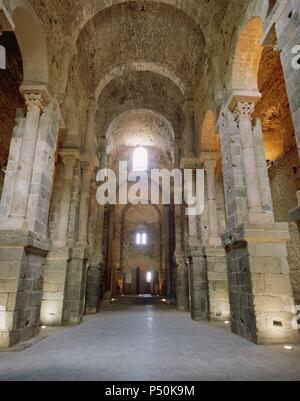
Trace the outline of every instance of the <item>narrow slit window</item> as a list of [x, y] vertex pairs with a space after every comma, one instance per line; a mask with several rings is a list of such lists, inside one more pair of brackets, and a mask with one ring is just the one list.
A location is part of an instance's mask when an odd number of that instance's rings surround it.
[[133, 153], [133, 170], [136, 171], [147, 171], [148, 169], [148, 153], [146, 149], [138, 147], [138, 148], [135, 149]]
[[146, 275], [146, 281], [147, 283], [151, 283], [152, 281], [152, 272], [147, 272]]

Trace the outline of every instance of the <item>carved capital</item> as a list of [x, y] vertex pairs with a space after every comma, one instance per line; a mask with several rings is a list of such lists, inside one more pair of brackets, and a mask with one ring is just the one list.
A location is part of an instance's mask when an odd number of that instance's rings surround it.
[[206, 159], [203, 164], [204, 164], [204, 168], [207, 174], [207, 175], [212, 176], [216, 175], [215, 174], [215, 170], [216, 170], [217, 163], [216, 159]]
[[62, 158], [65, 170], [64, 173], [65, 178], [68, 179], [72, 179], [74, 173], [74, 169], [76, 164], [77, 158], [73, 155], [62, 155]]
[[45, 106], [45, 104], [42, 95], [40, 94], [33, 93], [29, 94], [25, 93], [27, 94], [24, 94], [25, 101], [27, 108], [28, 111], [32, 111], [36, 109], [37, 108], [41, 110], [39, 111], [43, 111]]
[[243, 102], [238, 102], [234, 111], [235, 119], [235, 120], [239, 125], [241, 121], [245, 120], [252, 121], [252, 115], [255, 109], [255, 103]]

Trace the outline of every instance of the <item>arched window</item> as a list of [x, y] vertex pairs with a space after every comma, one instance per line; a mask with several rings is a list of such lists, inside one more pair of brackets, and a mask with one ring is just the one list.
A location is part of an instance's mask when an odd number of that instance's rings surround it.
[[136, 235], [136, 245], [147, 245], [147, 234], [143, 232], [142, 234], [142, 232], [138, 232]]
[[140, 233], [137, 233], [136, 236], [136, 245], [141, 245], [142, 243], [142, 238]]
[[146, 281], [147, 283], [151, 283], [152, 281], [152, 272], [147, 272], [146, 275]]
[[5, 50], [4, 46], [0, 46], [0, 69], [4, 70], [5, 68], [6, 70], [6, 48]]
[[148, 234], [144, 233], [142, 235], [142, 245], [147, 245], [147, 235]]
[[148, 153], [146, 149], [141, 147], [139, 147], [135, 149], [133, 153], [133, 170], [136, 171], [147, 171], [148, 169]]

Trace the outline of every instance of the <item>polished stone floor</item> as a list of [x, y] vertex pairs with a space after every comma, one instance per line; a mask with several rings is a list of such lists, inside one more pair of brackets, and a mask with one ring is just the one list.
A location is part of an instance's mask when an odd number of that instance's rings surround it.
[[193, 322], [187, 313], [181, 313], [165, 305], [114, 305], [97, 315], [86, 319], [82, 325], [73, 328], [47, 329], [43, 331], [44, 339], [27, 349], [18, 352], [0, 353], [0, 380], [75, 380], [97, 380], [101, 381], [116, 380], [175, 380], [293, 380], [300, 380], [300, 348], [296, 347], [294, 351], [288, 352], [283, 350], [282, 346], [270, 347], [258, 347], [230, 333], [227, 326]]

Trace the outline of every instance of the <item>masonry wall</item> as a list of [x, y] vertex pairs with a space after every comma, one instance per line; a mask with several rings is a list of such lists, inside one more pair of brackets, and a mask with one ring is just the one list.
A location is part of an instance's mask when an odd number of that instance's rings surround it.
[[[299, 163], [296, 151], [292, 156], [283, 161], [279, 166], [270, 170], [270, 183], [274, 208], [275, 220], [279, 222], [286, 222], [288, 219], [288, 212], [298, 207], [297, 203], [296, 192], [299, 188], [297, 184], [299, 180], [298, 177], [298, 171]], [[300, 301], [300, 243], [298, 229], [295, 223], [290, 223], [290, 230], [291, 240], [287, 243], [288, 251], [288, 259], [290, 270], [290, 275], [295, 301], [298, 305]]]

